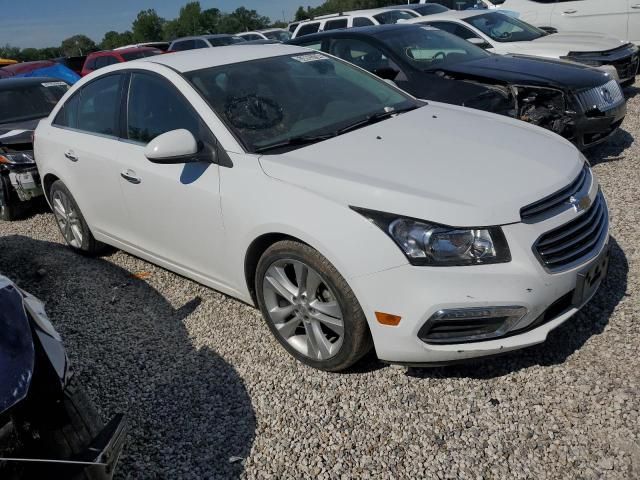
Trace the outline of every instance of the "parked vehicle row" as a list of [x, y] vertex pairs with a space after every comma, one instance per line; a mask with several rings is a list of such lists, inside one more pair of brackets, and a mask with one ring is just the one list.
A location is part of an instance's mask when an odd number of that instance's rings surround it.
[[509, 116], [546, 128], [570, 140], [580, 149], [593, 146], [605, 140], [618, 129], [626, 114], [626, 100], [615, 78], [603, 71], [573, 63], [531, 57], [507, 55], [494, 55], [472, 44], [441, 30], [424, 28], [417, 25], [386, 25], [375, 27], [341, 30], [306, 36], [293, 40], [294, 44], [314, 48], [341, 58], [383, 78], [395, 82], [398, 86], [416, 97], [469, 107]]
[[[71, 88], [36, 131], [34, 148], [44, 191], [62, 235], [72, 250], [96, 255], [107, 243], [259, 307], [272, 333], [291, 355], [312, 367], [335, 371], [347, 368], [373, 348], [382, 361], [412, 364], [436, 364], [502, 353], [543, 342], [549, 332], [568, 320], [594, 295], [607, 272], [609, 244], [607, 202], [583, 154], [559, 135], [508, 117], [419, 99], [343, 59], [297, 46], [268, 44], [219, 47], [214, 55], [201, 51], [188, 51], [109, 66], [86, 77]], [[413, 26], [380, 27], [382, 33], [402, 28], [411, 36], [418, 31], [457, 42], [444, 33]], [[418, 44], [413, 61], [425, 59]], [[350, 60], [367, 60], [367, 53]], [[458, 43], [462, 53], [469, 44]], [[594, 69], [590, 75], [607, 75]]]

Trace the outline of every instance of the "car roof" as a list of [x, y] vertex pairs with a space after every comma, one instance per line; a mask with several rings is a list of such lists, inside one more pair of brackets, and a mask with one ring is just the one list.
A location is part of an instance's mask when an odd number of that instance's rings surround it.
[[225, 38], [232, 37], [235, 35], [227, 34], [204, 34], [202, 35], [190, 36], [177, 38], [171, 42], [171, 43], [179, 41], [192, 40], [198, 39], [219, 38]]
[[458, 11], [450, 10], [450, 11], [437, 14], [429, 15], [426, 17], [417, 17], [416, 19], [408, 20], [408, 22], [425, 21], [427, 17], [428, 20], [441, 19], [447, 19], [462, 20], [467, 18], [474, 17], [480, 15], [494, 13], [501, 13], [494, 10], [474, 10]]
[[88, 56], [100, 56], [112, 54], [116, 54], [120, 55], [128, 53], [138, 52], [145, 51], [152, 51], [159, 50], [155, 47], [129, 47], [131, 48], [126, 48], [115, 50], [104, 50], [90, 53]]
[[27, 86], [40, 84], [44, 82], [61, 82], [66, 83], [59, 79], [48, 77], [11, 77], [7, 78], [0, 78], [0, 90], [4, 90]]
[[268, 44], [253, 44], [249, 45], [237, 44], [228, 46], [216, 47], [214, 52], [209, 49], [197, 49], [150, 57], [135, 61], [142, 62], [150, 62], [163, 65], [183, 73], [207, 68], [285, 55], [299, 53], [309, 53], [308, 49], [291, 45], [284, 45], [280, 43]]
[[347, 36], [368, 38], [377, 36], [382, 33], [409, 28], [424, 28], [424, 26], [413, 24], [401, 23], [399, 24], [388, 24], [340, 29], [330, 30], [298, 37], [287, 42], [293, 44], [312, 41], [316, 39], [320, 40], [328, 37]]

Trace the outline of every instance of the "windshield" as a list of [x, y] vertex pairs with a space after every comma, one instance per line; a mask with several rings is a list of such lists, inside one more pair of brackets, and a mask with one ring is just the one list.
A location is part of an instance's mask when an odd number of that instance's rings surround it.
[[435, 69], [442, 69], [455, 64], [489, 57], [491, 54], [476, 46], [449, 33], [431, 28], [404, 28], [388, 32], [379, 36], [394, 53], [416, 68], [423, 71]]
[[547, 35], [544, 31], [520, 20], [501, 13], [487, 13], [464, 19], [465, 22], [473, 26], [494, 40], [500, 42], [508, 42], [531, 41]]
[[145, 50], [130, 52], [125, 53], [121, 54], [125, 61], [131, 61], [137, 59], [158, 55], [163, 53], [160, 49], [156, 49], [154, 50]]
[[239, 43], [247, 41], [241, 37], [235, 36], [231, 36], [227, 37], [212, 37], [206, 38], [213, 47], [233, 45], [234, 44]]
[[284, 30], [277, 30], [275, 31], [263, 32], [264, 37], [265, 36], [269, 39], [285, 42], [291, 39], [291, 33], [288, 32]]
[[15, 88], [0, 90], [0, 124], [31, 120], [41, 118], [47, 117], [59, 100], [65, 94], [69, 87], [65, 82], [56, 81], [38, 83], [25, 86], [16, 86]]
[[222, 119], [249, 151], [254, 152], [285, 142], [303, 137], [332, 136], [374, 114], [415, 107], [419, 103], [385, 82], [346, 63], [319, 53], [299, 53], [215, 67], [188, 73], [187, 78], [201, 93], [212, 108]]
[[438, 4], [424, 4], [426, 5], [414, 6], [413, 10], [422, 16], [432, 15], [449, 11], [448, 7]]
[[381, 24], [396, 24], [400, 20], [411, 20], [421, 15], [413, 12], [400, 10], [390, 10], [373, 16]]

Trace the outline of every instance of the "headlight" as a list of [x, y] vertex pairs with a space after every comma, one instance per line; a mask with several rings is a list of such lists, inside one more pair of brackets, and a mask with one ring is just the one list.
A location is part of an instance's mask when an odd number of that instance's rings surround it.
[[0, 164], [9, 164], [13, 165], [22, 164], [34, 164], [33, 151], [24, 151], [26, 152], [12, 153], [0, 153]]
[[364, 216], [380, 228], [395, 241], [412, 265], [425, 266], [464, 266], [486, 264], [505, 263], [511, 261], [511, 255], [505, 238], [501, 228], [497, 227], [479, 228], [461, 228], [444, 226], [420, 220], [374, 211], [352, 207], [357, 212]]

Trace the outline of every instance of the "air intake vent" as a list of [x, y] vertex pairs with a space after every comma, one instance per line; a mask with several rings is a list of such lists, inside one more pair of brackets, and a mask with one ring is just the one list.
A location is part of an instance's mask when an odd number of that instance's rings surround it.
[[597, 255], [607, 241], [609, 222], [607, 207], [603, 195], [599, 193], [590, 209], [571, 222], [545, 234], [534, 244], [534, 251], [545, 268], [552, 273], [567, 270], [583, 263]]

